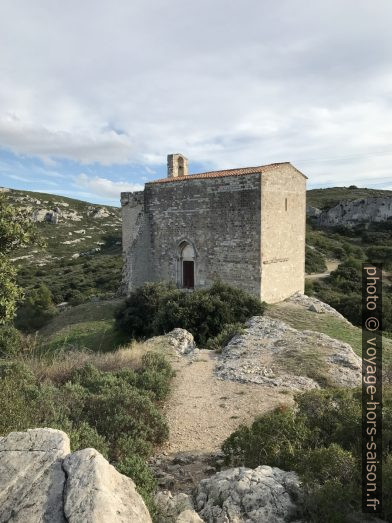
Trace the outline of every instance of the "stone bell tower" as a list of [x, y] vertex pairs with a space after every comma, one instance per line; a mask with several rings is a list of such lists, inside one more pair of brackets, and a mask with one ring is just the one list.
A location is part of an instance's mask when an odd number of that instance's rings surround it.
[[168, 178], [174, 178], [186, 176], [189, 174], [188, 167], [188, 159], [181, 154], [171, 154], [167, 156]]

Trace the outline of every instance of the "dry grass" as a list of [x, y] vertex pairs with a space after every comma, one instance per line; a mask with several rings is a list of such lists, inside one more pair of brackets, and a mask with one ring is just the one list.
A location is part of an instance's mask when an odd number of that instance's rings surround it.
[[76, 370], [81, 368], [87, 364], [91, 364], [100, 370], [105, 371], [114, 371], [128, 368], [135, 369], [139, 368], [141, 364], [142, 356], [148, 352], [157, 349], [153, 343], [143, 343], [133, 342], [110, 353], [98, 353], [90, 351], [79, 351], [59, 352], [48, 357], [38, 354], [30, 354], [22, 359], [31, 369], [40, 381], [49, 380], [58, 384], [66, 382]]

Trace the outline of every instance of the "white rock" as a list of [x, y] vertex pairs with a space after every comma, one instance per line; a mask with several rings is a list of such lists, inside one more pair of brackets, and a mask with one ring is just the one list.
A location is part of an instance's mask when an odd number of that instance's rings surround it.
[[197, 511], [203, 520], [208, 522], [241, 523], [282, 523], [294, 520], [298, 522], [301, 515], [300, 505], [301, 501], [301, 490], [298, 476], [293, 472], [286, 472], [278, 468], [272, 468], [268, 466], [261, 466], [253, 470], [253, 469], [242, 467], [222, 471], [207, 479], [202, 480], [198, 486], [195, 498]]
[[192, 334], [186, 330], [181, 328], [176, 328], [169, 332], [166, 337], [169, 343], [175, 348], [177, 352], [184, 355], [193, 353], [196, 349], [196, 345]]
[[325, 313], [325, 310], [318, 304], [311, 304], [308, 308], [309, 311], [314, 312], [320, 314]]
[[108, 217], [112, 214], [104, 207], [96, 209], [95, 209], [89, 212], [90, 215], [95, 219], [99, 219]]
[[33, 429], [26, 432], [14, 432], [3, 438], [0, 442], [0, 522], [31, 523], [45, 522], [56, 523], [65, 521], [62, 508], [62, 500], [65, 483], [65, 474], [62, 468], [62, 460], [70, 452], [69, 439], [65, 433], [55, 429]]
[[392, 196], [382, 197], [372, 197], [353, 200], [347, 200], [339, 202], [336, 206], [322, 212], [318, 219], [318, 224], [325, 226], [334, 226], [339, 225], [352, 226], [359, 223], [380, 222], [386, 221], [392, 217]]
[[0, 439], [0, 522], [27, 523], [151, 523], [151, 518], [141, 497], [137, 492], [131, 479], [121, 474], [94, 449], [86, 449], [70, 454], [69, 437], [62, 431], [51, 429], [33, 429], [26, 432], [14, 432]]
[[[361, 377], [361, 359], [355, 354], [350, 345], [315, 331], [299, 331], [279, 320], [266, 317], [257, 316], [250, 319], [247, 323], [244, 332], [234, 337], [223, 350], [217, 361], [214, 373], [221, 379], [246, 383], [254, 383], [266, 386], [296, 390], [306, 390], [319, 387], [327, 382], [332, 386], [343, 386], [352, 387], [359, 386]], [[310, 357], [315, 363], [312, 367], [307, 364]], [[311, 368], [311, 376], [307, 375], [307, 368]]]
[[299, 305], [309, 310], [315, 310], [310, 308], [313, 306], [318, 312], [323, 312], [331, 315], [336, 317], [349, 324], [348, 320], [335, 309], [329, 305], [314, 297], [311, 297], [301, 293], [297, 292], [285, 301]]
[[94, 449], [84, 449], [69, 455], [64, 461], [63, 466], [68, 476], [65, 494], [64, 511], [67, 523], [127, 523], [131, 522], [148, 523], [152, 521], [144, 502], [136, 490], [133, 481], [129, 478], [121, 474], [111, 465]]
[[177, 522], [175, 523], [203, 523], [203, 521], [200, 517], [195, 510], [189, 509], [187, 509], [179, 514], [175, 521]]
[[193, 512], [194, 508], [193, 502], [191, 497], [185, 493], [181, 493], [174, 495], [168, 490], [164, 490], [158, 492], [155, 497], [155, 503], [159, 511], [160, 515], [164, 517], [167, 521], [177, 521], [176, 517], [177, 518], [183, 513], [188, 511]]

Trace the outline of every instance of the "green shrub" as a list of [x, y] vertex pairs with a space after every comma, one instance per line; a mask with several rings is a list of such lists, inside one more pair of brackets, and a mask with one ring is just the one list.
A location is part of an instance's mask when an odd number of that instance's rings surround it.
[[307, 245], [306, 248], [305, 265], [305, 269], [306, 273], [310, 274], [315, 273], [322, 273], [326, 271], [327, 267], [325, 262], [325, 258], [320, 252], [313, 248]]
[[21, 334], [14, 326], [10, 324], [0, 325], [0, 357], [14, 356], [18, 354], [22, 349], [23, 345], [23, 338]]
[[32, 332], [39, 329], [49, 322], [52, 318], [58, 314], [58, 311], [52, 300], [52, 295], [47, 285], [41, 284], [38, 288], [31, 291], [24, 304], [18, 309], [17, 316], [15, 320], [15, 325], [22, 330], [28, 332]]
[[264, 305], [256, 298], [239, 289], [233, 288], [217, 281], [211, 288], [199, 290], [189, 293], [175, 288], [171, 285], [163, 283], [149, 283], [133, 291], [116, 313], [116, 325], [118, 329], [129, 337], [138, 339], [163, 334], [177, 327], [186, 329], [193, 334], [197, 343], [202, 346], [206, 344], [209, 338], [217, 336], [227, 324], [244, 323], [250, 316], [263, 314]]
[[[304, 520], [314, 522], [346, 522], [350, 516], [361, 512], [361, 442], [362, 437], [361, 422], [362, 418], [360, 389], [331, 389], [310, 391], [297, 395], [295, 407], [276, 410], [256, 419], [250, 427], [240, 427], [225, 441], [222, 448], [228, 464], [249, 466], [253, 468], [262, 465], [278, 466], [283, 469], [296, 471], [300, 476], [304, 493]], [[392, 506], [389, 495], [392, 485], [392, 389], [384, 386], [383, 407], [383, 486], [385, 504], [385, 515], [388, 522], [391, 518]]]
[[[154, 353], [147, 353], [142, 358], [142, 366], [137, 375], [137, 384], [138, 388], [148, 391], [154, 394], [154, 399], [159, 400], [165, 399], [169, 393], [170, 389], [170, 383], [174, 373], [170, 365], [162, 354]], [[119, 373], [120, 377], [123, 373]]]
[[256, 419], [250, 428], [243, 426], [233, 433], [224, 443], [222, 447], [227, 464], [235, 466], [241, 465], [253, 468], [261, 464], [278, 467], [283, 469], [290, 470], [294, 464], [298, 452], [308, 447], [311, 434], [304, 421], [290, 408], [279, 408], [272, 412]]
[[374, 246], [369, 248], [368, 248], [366, 253], [369, 261], [372, 263], [379, 263], [384, 264], [384, 268], [389, 270], [392, 266], [392, 246]]
[[109, 447], [105, 437], [99, 434], [94, 427], [92, 427], [86, 422], [82, 422], [78, 426], [67, 431], [70, 438], [71, 448], [73, 452], [80, 449], [89, 448], [93, 448], [100, 452], [104, 457], [108, 458], [109, 452]]
[[146, 463], [144, 459], [137, 455], [132, 454], [129, 455], [121, 461], [117, 463], [117, 469], [123, 474], [133, 479], [137, 486], [137, 489], [144, 499], [151, 515], [154, 516], [156, 509], [154, 501], [154, 495], [157, 485], [154, 475]]
[[152, 493], [155, 483], [145, 461], [152, 453], [155, 445], [162, 444], [168, 436], [168, 426], [159, 409], [159, 401], [167, 395], [173, 372], [169, 364], [161, 354], [147, 353], [142, 359], [140, 368], [135, 371], [128, 369], [112, 372], [104, 372], [91, 365], [87, 365], [73, 373], [67, 383], [55, 385], [49, 382], [40, 383], [31, 371], [26, 365], [10, 361], [0, 362], [0, 435], [5, 435], [12, 431], [47, 426], [63, 430], [69, 434], [73, 450], [93, 446], [123, 472], [130, 475], [135, 481], [139, 490], [153, 511]]
[[209, 339], [207, 343], [206, 348], [211, 350], [220, 351], [227, 345], [234, 336], [241, 334], [244, 330], [244, 325], [240, 323], [234, 323], [230, 324], [226, 324], [222, 330], [218, 335], [214, 337]]

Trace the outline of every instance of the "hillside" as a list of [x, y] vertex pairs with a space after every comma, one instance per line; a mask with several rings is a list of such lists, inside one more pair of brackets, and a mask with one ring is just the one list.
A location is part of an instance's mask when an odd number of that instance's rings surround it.
[[355, 186], [348, 187], [337, 187], [317, 189], [307, 190], [307, 205], [323, 210], [328, 209], [336, 205], [343, 200], [348, 201], [365, 198], [376, 197], [383, 197], [392, 196], [392, 191], [388, 190], [381, 190], [365, 188], [359, 188]]
[[21, 249], [13, 254], [13, 260], [19, 268], [19, 282], [27, 291], [45, 284], [51, 291], [54, 302], [58, 304], [65, 301], [80, 303], [93, 296], [112, 295], [117, 292], [121, 281], [121, 212], [120, 208], [93, 204], [61, 196], [35, 192], [15, 190], [4, 190], [7, 200], [29, 216], [35, 221], [45, 246]]

